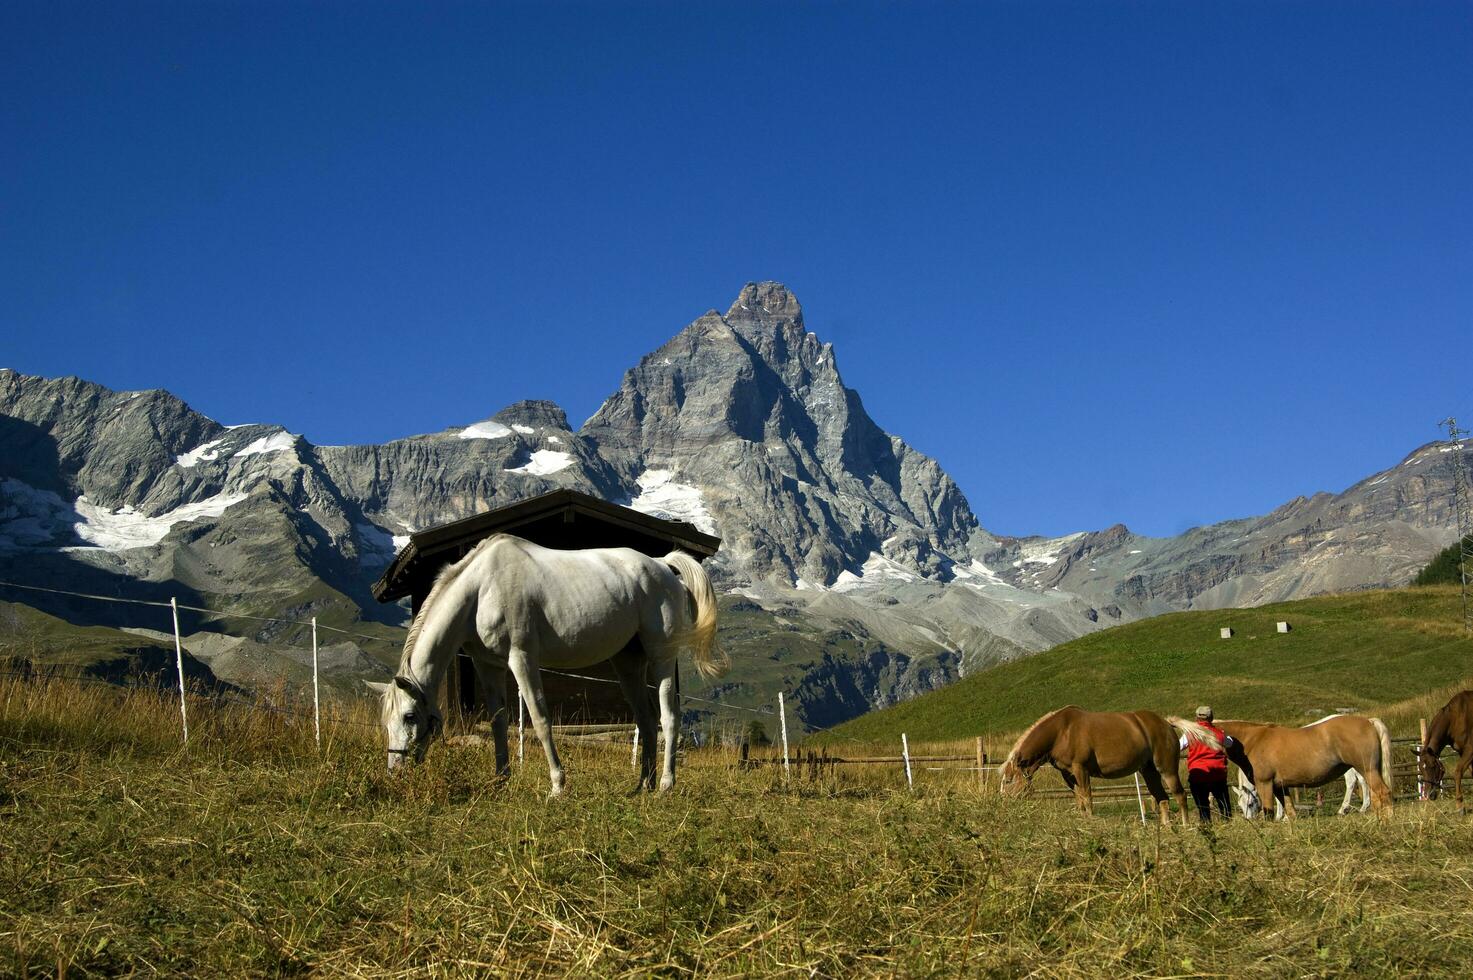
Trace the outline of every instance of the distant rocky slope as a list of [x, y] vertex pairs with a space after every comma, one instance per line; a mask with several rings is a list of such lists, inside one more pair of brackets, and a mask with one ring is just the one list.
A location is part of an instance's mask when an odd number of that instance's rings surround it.
[[[937, 463], [879, 428], [841, 377], [835, 350], [808, 331], [798, 300], [780, 283], [747, 284], [725, 314], [709, 310], [633, 367], [599, 411], [577, 431], [550, 401], [523, 401], [467, 426], [371, 446], [319, 447], [273, 423], [224, 427], [164, 391], [116, 392], [76, 378], [47, 379], [0, 369], [0, 577], [13, 581], [148, 598], [174, 594], [220, 612], [210, 623], [258, 642], [282, 635], [279, 627], [256, 627], [242, 616], [305, 615], [383, 635], [387, 661], [403, 610], [375, 605], [367, 591], [406, 534], [559, 487], [571, 487], [721, 534], [724, 546], [711, 567], [723, 590], [738, 666], [718, 693], [748, 703], [769, 699], [777, 684], [797, 693], [803, 719], [823, 725], [948, 682], [971, 668], [1042, 649], [1106, 625], [1172, 610], [1257, 604], [1332, 591], [1401, 584], [1453, 537], [1447, 444], [1432, 443], [1344, 492], [1294, 500], [1268, 515], [1198, 528], [1174, 538], [1142, 538], [1122, 526], [1052, 539], [999, 537], [984, 530], [961, 491]], [[34, 593], [26, 601], [77, 622], [129, 625], [116, 609]], [[242, 664], [261, 662], [238, 654], [215, 665], [226, 681], [259, 682]], [[221, 645], [201, 636], [200, 656]]]

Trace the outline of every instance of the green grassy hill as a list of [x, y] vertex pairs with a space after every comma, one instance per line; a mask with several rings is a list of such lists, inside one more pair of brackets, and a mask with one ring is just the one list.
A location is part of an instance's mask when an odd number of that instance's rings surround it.
[[[939, 740], [1018, 731], [1049, 710], [1071, 703], [1093, 710], [1146, 709], [1187, 716], [1198, 703], [1212, 703], [1219, 718], [1241, 717], [1301, 724], [1338, 709], [1387, 711], [1387, 722], [1408, 720], [1448, 689], [1473, 676], [1473, 641], [1463, 631], [1460, 592], [1456, 587], [1438, 586], [1322, 597], [1255, 608], [1170, 614], [1105, 630], [967, 678], [955, 684], [885, 710], [868, 713], [815, 739], [892, 740], [904, 731], [913, 740]], [[1289, 634], [1276, 633], [1277, 620], [1291, 623]], [[1235, 637], [1220, 640], [1219, 628], [1232, 627]]]
[[[78, 626], [20, 603], [0, 602], [0, 671], [10, 673], [22, 668], [57, 668], [91, 677], [122, 683], [150, 682], [163, 683], [165, 674], [175, 679], [166, 682], [171, 685], [177, 683], [176, 653], [172, 643], [100, 626]], [[218, 687], [218, 679], [206, 664], [186, 652], [183, 657], [185, 678], [190, 683], [209, 688]]]
[[157, 651], [159, 656], [174, 657], [173, 646], [108, 627], [89, 627], [77, 626], [23, 604], [0, 601], [0, 655], [51, 666], [68, 667], [90, 667], [104, 662], [135, 657], [144, 651]]

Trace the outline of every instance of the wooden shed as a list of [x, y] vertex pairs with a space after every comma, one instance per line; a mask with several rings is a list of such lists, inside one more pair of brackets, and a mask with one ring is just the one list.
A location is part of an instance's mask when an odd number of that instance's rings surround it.
[[[658, 558], [678, 548], [703, 561], [717, 552], [721, 539], [699, 531], [692, 524], [658, 518], [572, 490], [560, 489], [467, 518], [413, 533], [372, 589], [375, 598], [385, 603], [409, 597], [416, 614], [442, 567], [460, 559], [483, 540], [497, 533], [510, 533], [548, 548], [575, 549], [602, 547], [629, 547]], [[584, 680], [544, 671], [543, 684], [552, 716], [557, 723], [608, 723], [630, 721], [631, 715], [620, 689], [608, 664], [577, 670], [578, 674], [603, 680]], [[448, 672], [446, 704], [450, 722], [458, 712], [472, 714], [481, 708], [469, 658], [460, 654], [455, 668]], [[514, 696], [515, 684], [509, 677], [509, 693]]]

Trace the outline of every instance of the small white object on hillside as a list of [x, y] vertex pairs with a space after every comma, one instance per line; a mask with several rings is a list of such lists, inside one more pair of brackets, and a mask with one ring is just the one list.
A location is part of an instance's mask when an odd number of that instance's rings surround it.
[[244, 457], [254, 455], [275, 453], [293, 449], [297, 436], [283, 431], [255, 440], [234, 454], [235, 457]]
[[458, 438], [463, 440], [478, 439], [494, 440], [508, 437], [512, 434], [512, 430], [506, 426], [494, 421], [488, 420], [471, 425], [458, 433]]
[[175, 464], [183, 468], [192, 468], [202, 461], [213, 461], [219, 457], [220, 453], [218, 448], [224, 440], [217, 439], [208, 442], [194, 449], [182, 454], [175, 459]]
[[543, 476], [553, 474], [571, 465], [573, 459], [568, 453], [552, 450], [539, 450], [532, 453], [528, 463], [521, 467], [509, 468], [504, 472]]

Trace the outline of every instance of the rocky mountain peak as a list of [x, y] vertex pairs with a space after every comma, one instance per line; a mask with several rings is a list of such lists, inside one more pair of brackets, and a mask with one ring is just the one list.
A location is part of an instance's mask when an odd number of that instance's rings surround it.
[[537, 429], [546, 428], [569, 432], [570, 426], [564, 410], [554, 402], [546, 400], [523, 400], [509, 406], [492, 416], [495, 421], [508, 426], [520, 425]]
[[967, 540], [978, 527], [963, 496], [938, 465], [884, 432], [866, 413], [856, 393], [844, 387], [834, 365], [832, 348], [805, 330], [801, 305], [782, 283], [747, 283], [725, 316], [713, 312], [702, 315], [654, 353], [643, 358], [580, 433], [630, 483], [653, 471], [673, 471], [676, 482], [700, 490], [701, 503], [728, 541], [722, 559], [740, 567], [744, 575], [828, 584], [845, 571], [856, 572], [890, 539], [908, 544], [895, 560], [929, 573], [955, 560], [968, 560]]
[[823, 352], [823, 345], [805, 329], [802, 309], [796, 297], [780, 282], [747, 283], [729, 309], [723, 320], [732, 330], [750, 345], [764, 362], [791, 386], [802, 383], [802, 373], [817, 365]]
[[734, 324], [759, 321], [788, 323], [800, 329], [803, 325], [803, 315], [801, 306], [796, 297], [784, 284], [772, 281], [766, 281], [759, 283], [747, 283], [729, 309], [725, 318]]

